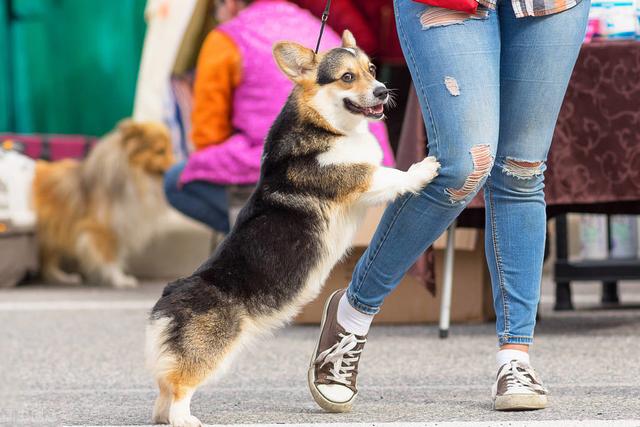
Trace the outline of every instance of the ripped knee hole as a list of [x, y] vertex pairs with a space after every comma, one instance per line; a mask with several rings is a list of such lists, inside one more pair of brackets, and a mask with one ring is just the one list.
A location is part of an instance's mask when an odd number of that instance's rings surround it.
[[486, 144], [484, 145], [477, 145], [471, 148], [470, 151], [474, 168], [471, 174], [468, 175], [463, 185], [459, 189], [448, 188], [444, 191], [450, 196], [450, 200], [452, 203], [464, 201], [470, 194], [475, 193], [478, 189], [482, 182], [489, 174], [493, 165], [494, 157], [492, 156], [490, 146]]
[[543, 161], [531, 161], [519, 160], [508, 157], [505, 160], [502, 170], [505, 174], [521, 179], [530, 179], [543, 173]]
[[429, 6], [418, 16], [423, 30], [431, 28], [464, 23], [464, 21], [471, 19], [486, 19], [488, 16], [488, 10], [483, 9], [479, 9], [474, 13], [470, 13], [433, 6]]

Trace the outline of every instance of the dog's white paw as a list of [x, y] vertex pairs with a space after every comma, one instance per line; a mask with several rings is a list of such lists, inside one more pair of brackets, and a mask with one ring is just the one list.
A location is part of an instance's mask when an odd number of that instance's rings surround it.
[[51, 268], [43, 272], [43, 275], [46, 281], [60, 285], [73, 286], [78, 286], [82, 284], [82, 278], [80, 274], [74, 273], [68, 273], [61, 270], [57, 268]]
[[185, 415], [183, 416], [176, 416], [171, 419], [171, 423], [172, 427], [203, 427], [202, 422], [196, 417], [192, 415]]
[[139, 283], [135, 277], [124, 274], [120, 274], [113, 278], [112, 283], [113, 287], [121, 289], [128, 288], [136, 288]]
[[413, 180], [412, 191], [418, 191], [438, 176], [438, 171], [441, 165], [434, 156], [430, 156], [417, 163], [413, 164], [407, 171]]

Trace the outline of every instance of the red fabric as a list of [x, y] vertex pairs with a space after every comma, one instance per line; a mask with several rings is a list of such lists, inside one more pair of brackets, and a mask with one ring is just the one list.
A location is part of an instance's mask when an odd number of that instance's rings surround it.
[[[328, 21], [328, 25], [339, 34], [347, 28], [355, 35], [358, 46], [373, 58], [385, 63], [404, 63], [403, 56], [397, 34], [393, 12], [393, 0], [336, 0], [332, 2]], [[311, 11], [315, 16], [320, 17], [325, 7], [325, 0], [291, 0], [296, 4]]]
[[[370, 55], [377, 51], [378, 40], [370, 25], [366, 21], [363, 15], [352, 0], [337, 0], [332, 2], [327, 24], [339, 34], [348, 29], [353, 33], [357, 41], [358, 46]], [[308, 10], [316, 16], [321, 17], [325, 7], [325, 0], [294, 0], [293, 2]]]
[[478, 8], [478, 4], [477, 0], [414, 0], [414, 1], [432, 6], [440, 7], [442, 8], [460, 11], [466, 12], [472, 14], [474, 14]]
[[38, 159], [54, 161], [65, 159], [81, 159], [85, 157], [98, 140], [94, 137], [78, 135], [60, 135], [24, 134], [0, 133], [0, 143], [4, 141], [12, 141], [23, 145], [24, 150], [24, 154], [34, 159]]
[[[379, 60], [384, 63], [403, 64], [405, 63], [398, 36], [395, 21], [393, 4], [393, 0], [353, 0], [356, 7], [360, 10], [369, 26], [372, 30], [373, 28], [377, 43], [376, 50], [371, 54], [374, 58]], [[344, 0], [335, 0], [339, 2]]]

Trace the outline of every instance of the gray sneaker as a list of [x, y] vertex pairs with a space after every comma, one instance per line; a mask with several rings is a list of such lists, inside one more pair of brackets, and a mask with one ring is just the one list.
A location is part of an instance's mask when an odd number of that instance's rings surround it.
[[497, 377], [492, 389], [492, 396], [495, 410], [507, 411], [510, 410], [527, 410], [542, 409], [547, 406], [547, 400], [548, 392], [535, 372], [533, 368], [529, 365], [515, 360], [512, 361], [502, 366], [498, 371]]
[[349, 412], [358, 393], [356, 381], [358, 372], [358, 362], [365, 343], [366, 337], [348, 333], [337, 323], [337, 310], [339, 301], [346, 290], [342, 289], [335, 292], [329, 297], [325, 305], [321, 325], [321, 331], [316, 348], [312, 356], [308, 372], [308, 385], [314, 399], [319, 406], [329, 412]]

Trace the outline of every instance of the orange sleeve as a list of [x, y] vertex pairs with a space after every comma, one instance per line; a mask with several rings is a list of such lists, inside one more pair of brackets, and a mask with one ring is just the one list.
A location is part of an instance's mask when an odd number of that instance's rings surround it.
[[192, 140], [196, 149], [199, 150], [208, 146], [223, 143], [232, 133], [232, 126], [231, 122], [233, 91], [238, 86], [241, 76], [241, 58], [239, 50], [233, 41], [225, 33], [215, 30], [208, 34], [199, 54], [196, 70], [192, 118]]

